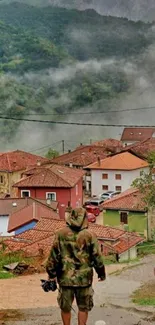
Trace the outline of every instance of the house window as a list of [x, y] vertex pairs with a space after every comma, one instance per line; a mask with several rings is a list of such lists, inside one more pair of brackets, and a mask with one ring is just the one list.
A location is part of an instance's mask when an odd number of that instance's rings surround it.
[[128, 224], [128, 213], [126, 212], [120, 212], [120, 222], [124, 224]]
[[22, 190], [21, 193], [21, 197], [23, 198], [30, 197], [30, 191], [28, 190]]
[[104, 173], [103, 175], [102, 173], [102, 179], [108, 179], [108, 174]]
[[115, 174], [115, 179], [117, 180], [121, 180], [121, 174]]
[[76, 185], [76, 195], [78, 195], [78, 185]]
[[3, 184], [4, 182], [4, 178], [1, 174], [0, 179], [0, 183]]
[[56, 193], [54, 192], [46, 192], [46, 199], [48, 199], [52, 201], [56, 201]]
[[116, 185], [115, 190], [121, 192], [122, 191], [122, 187], [121, 186], [117, 186]]
[[108, 189], [108, 185], [103, 185], [102, 188], [103, 191], [107, 191]]

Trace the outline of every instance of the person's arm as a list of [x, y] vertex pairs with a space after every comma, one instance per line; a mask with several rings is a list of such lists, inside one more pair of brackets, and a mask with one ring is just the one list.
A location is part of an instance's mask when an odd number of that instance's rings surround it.
[[98, 241], [95, 235], [92, 238], [91, 246], [92, 258], [93, 266], [95, 270], [98, 275], [99, 280], [103, 280], [102, 281], [106, 279], [106, 275], [105, 271], [104, 260]]
[[58, 236], [56, 233], [55, 238], [55, 239], [50, 252], [46, 265], [46, 272], [48, 273], [49, 279], [53, 280], [54, 279], [56, 278], [57, 274], [57, 272], [56, 272], [59, 265], [60, 256], [59, 243]]

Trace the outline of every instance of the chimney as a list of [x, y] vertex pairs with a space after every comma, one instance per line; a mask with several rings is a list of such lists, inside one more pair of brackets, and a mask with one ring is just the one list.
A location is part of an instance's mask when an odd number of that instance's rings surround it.
[[98, 165], [100, 166], [101, 165], [101, 161], [100, 156], [97, 157]]
[[33, 220], [35, 218], [36, 214], [36, 209], [35, 202], [33, 202]]
[[73, 164], [71, 163], [69, 163], [69, 167], [72, 168], [73, 166]]

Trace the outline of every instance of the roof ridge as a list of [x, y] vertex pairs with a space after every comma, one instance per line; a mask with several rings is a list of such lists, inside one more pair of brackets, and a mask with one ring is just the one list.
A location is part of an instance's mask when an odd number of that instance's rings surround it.
[[[72, 185], [62, 177], [60, 177], [64, 175], [62, 174], [61, 176], [54, 173], [54, 175], [55, 175], [60, 179], [64, 179], [62, 180], [66, 182], [65, 183], [71, 187], [72, 187]], [[52, 168], [53, 170], [53, 168], [55, 165], [53, 165]], [[57, 169], [57, 166], [60, 166], [58, 165], [56, 165], [56, 167]], [[62, 166], [65, 167], [67, 166]], [[50, 168], [49, 170], [51, 170]]]

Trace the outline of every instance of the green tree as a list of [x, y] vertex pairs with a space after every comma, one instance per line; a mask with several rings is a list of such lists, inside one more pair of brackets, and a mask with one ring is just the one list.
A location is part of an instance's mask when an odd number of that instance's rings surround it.
[[155, 157], [155, 151], [149, 153], [147, 161], [148, 161], [149, 165], [149, 171], [147, 172], [142, 171], [140, 175], [140, 177], [136, 178], [133, 183], [132, 186], [139, 189], [140, 193], [144, 194], [143, 195], [143, 201], [145, 202], [146, 206], [148, 221], [148, 239], [152, 240], [153, 229], [151, 229], [151, 223], [150, 216], [152, 215], [152, 211], [155, 207], [155, 182], [154, 177]]
[[59, 152], [51, 148], [50, 148], [46, 154], [45, 157], [49, 159], [51, 159], [55, 158], [59, 156]]

